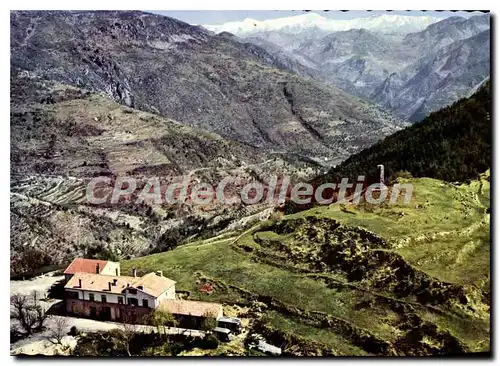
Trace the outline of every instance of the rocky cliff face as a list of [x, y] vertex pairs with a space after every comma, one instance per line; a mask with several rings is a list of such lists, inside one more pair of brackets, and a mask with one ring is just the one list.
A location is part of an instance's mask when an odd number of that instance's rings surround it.
[[[388, 108], [395, 111], [400, 115], [412, 121], [420, 121], [430, 113], [437, 110], [442, 106], [446, 106], [463, 97], [467, 96], [490, 76], [490, 34], [488, 29], [475, 36], [462, 40], [454, 42], [432, 53], [409, 66], [396, 75], [391, 76], [380, 89], [373, 94], [371, 99]], [[391, 83], [391, 79], [396, 79], [400, 81]]]
[[490, 20], [489, 15], [479, 15], [466, 19], [459, 17], [451, 17], [436, 23], [430, 25], [423, 31], [416, 33], [410, 33], [404, 37], [404, 43], [407, 43], [409, 46], [418, 48], [420, 54], [427, 54], [437, 50], [454, 42], [466, 39], [474, 36], [482, 32], [490, 29]]
[[126, 105], [172, 118], [184, 124], [199, 127], [238, 141], [267, 149], [304, 155], [319, 160], [327, 159], [337, 161], [344, 159], [351, 153], [375, 142], [382, 137], [400, 128], [402, 122], [379, 109], [332, 86], [295, 74], [290, 64], [252, 44], [236, 41], [227, 36], [216, 36], [206, 30], [166, 17], [138, 12], [13, 12], [11, 16], [11, 59], [13, 67], [26, 70], [40, 76], [102, 93]]

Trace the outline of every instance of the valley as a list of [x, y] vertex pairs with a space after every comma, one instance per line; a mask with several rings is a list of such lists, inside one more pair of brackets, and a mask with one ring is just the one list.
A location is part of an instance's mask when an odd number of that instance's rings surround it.
[[137, 206], [134, 202], [94, 206], [86, 200], [87, 183], [94, 177], [103, 176], [115, 179], [120, 176], [135, 177], [141, 189], [152, 175], [165, 184], [180, 182], [187, 176], [193, 182], [215, 183], [228, 175], [238, 181], [228, 189], [235, 191], [246, 182], [257, 181], [267, 183], [272, 175], [288, 175], [293, 181], [318, 174], [320, 166], [311, 161], [281, 153], [264, 154], [254, 147], [225, 139], [218, 135], [187, 126], [159, 116], [125, 107], [109, 99], [69, 86], [28, 77], [13, 80], [13, 92], [11, 156], [11, 228], [13, 236], [11, 244], [11, 274], [21, 274], [45, 267], [52, 268], [63, 264], [75, 255], [132, 256], [165, 250], [185, 239], [195, 236], [215, 235], [229, 227], [238, 228], [269, 214], [270, 205], [262, 204], [249, 206], [239, 205], [229, 208], [225, 204], [193, 205], [156, 205], [146, 202]]
[[[47, 12], [33, 13], [13, 12], [11, 19], [12, 67], [26, 71], [32, 75], [100, 93], [127, 106], [173, 119], [185, 125], [194, 126], [230, 139], [265, 150], [281, 150], [291, 154], [299, 154], [317, 160], [330, 160], [334, 165], [351, 154], [408, 125], [405, 121], [330, 84], [299, 75], [263, 49], [249, 43], [243, 44], [226, 37], [217, 36], [199, 27], [189, 25], [171, 18], [140, 12]], [[28, 44], [23, 43], [27, 33], [31, 32]]]
[[[31, 309], [42, 313], [56, 303], [66, 310], [47, 315], [49, 325], [70, 317], [64, 331], [72, 346], [50, 345], [51, 352], [83, 356], [261, 356], [266, 354], [288, 356], [442, 356], [491, 354], [491, 255], [492, 103], [490, 13], [461, 15], [416, 12], [412, 15], [378, 14], [356, 18], [309, 13], [274, 19], [239, 18], [215, 25], [190, 22], [157, 12], [114, 11], [12, 11], [10, 18], [10, 241], [11, 317], [17, 294], [44, 292]], [[184, 329], [173, 322], [174, 310], [155, 316], [164, 295], [171, 301], [218, 308], [218, 313], [200, 312], [202, 321]], [[11, 343], [21, 355], [36, 340], [35, 352], [44, 352], [40, 340], [52, 330], [43, 324], [21, 336], [11, 320]], [[77, 273], [99, 277], [115, 297], [86, 298], [81, 277], [69, 290], [63, 286]], [[314, 194], [326, 185], [335, 191], [345, 180], [361, 184], [347, 190], [347, 201], [327, 204]], [[138, 319], [123, 318], [122, 305], [133, 310], [152, 311], [143, 332], [127, 329]], [[400, 184], [412, 187], [408, 200], [372, 202]], [[118, 282], [138, 293], [162, 286], [152, 300], [120, 298]], [[242, 333], [218, 329], [221, 317], [241, 319]], [[90, 260], [91, 268], [62, 275], [75, 258]], [[153, 278], [151, 288], [129, 286], [136, 276]], [[195, 200], [200, 185], [215, 193], [201, 203]], [[90, 312], [70, 313], [65, 306], [74, 300]], [[111, 274], [102, 272], [108, 262], [117, 266]], [[293, 197], [311, 197], [311, 202], [297, 203]], [[96, 307], [109, 316], [98, 321]], [[220, 193], [217, 189], [224, 179], [231, 180]], [[175, 316], [194, 316], [176, 308]], [[180, 333], [179, 329], [197, 334], [195, 338]], [[143, 192], [160, 199], [142, 199]], [[241, 199], [246, 188], [250, 203]], [[86, 287], [96, 284], [83, 276]], [[81, 331], [68, 326], [82, 323]]]

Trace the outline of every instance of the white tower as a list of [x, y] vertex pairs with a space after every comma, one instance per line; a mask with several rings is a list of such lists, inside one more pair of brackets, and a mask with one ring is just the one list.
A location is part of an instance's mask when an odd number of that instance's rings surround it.
[[384, 165], [380, 164], [378, 165], [377, 166], [378, 171], [379, 169], [380, 184], [383, 185], [385, 184], [384, 177]]

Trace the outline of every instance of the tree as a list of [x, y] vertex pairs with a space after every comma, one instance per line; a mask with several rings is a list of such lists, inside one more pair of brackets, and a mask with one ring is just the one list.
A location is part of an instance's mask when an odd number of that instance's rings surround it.
[[75, 337], [79, 334], [79, 332], [76, 326], [74, 324], [70, 329], [70, 330], [68, 334]]
[[202, 329], [205, 331], [212, 331], [217, 325], [217, 320], [215, 314], [214, 314], [210, 312], [206, 312], [203, 316], [204, 316], [204, 319], [202, 325]]
[[135, 335], [135, 325], [131, 324], [124, 323], [121, 330], [117, 330], [116, 335], [116, 340], [118, 344], [122, 346], [123, 350], [124, 349], [128, 356], [132, 356], [130, 348], [131, 348], [131, 344], [133, 339]]
[[166, 334], [165, 326], [172, 327], [170, 326], [177, 327], [178, 323], [174, 315], [165, 309], [157, 308], [153, 313], [150, 320], [151, 324], [157, 327], [159, 333], [163, 333], [165, 336]]
[[131, 351], [131, 345], [136, 334], [136, 324], [138, 321], [138, 315], [136, 311], [128, 311], [123, 313], [123, 322], [120, 329], [112, 333], [114, 336], [114, 340], [118, 346], [124, 349], [128, 356], [132, 356]]
[[395, 173], [395, 178], [398, 178], [409, 179], [413, 178], [411, 173], [406, 170], [402, 170]]
[[50, 326], [49, 332], [45, 338], [51, 343], [55, 345], [62, 345], [62, 340], [63, 338], [66, 334], [66, 329], [68, 325], [69, 321], [66, 317], [58, 317], [60, 316], [53, 318], [54, 320], [53, 325]]
[[44, 309], [38, 304], [35, 296], [28, 296], [20, 294], [15, 294], [10, 297], [11, 311], [11, 318], [17, 319], [20, 326], [27, 336], [35, 332], [43, 330], [45, 320], [47, 319], [47, 315]]

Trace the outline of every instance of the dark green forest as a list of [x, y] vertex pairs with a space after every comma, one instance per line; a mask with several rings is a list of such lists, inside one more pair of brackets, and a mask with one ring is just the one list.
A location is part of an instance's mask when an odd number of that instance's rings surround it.
[[475, 178], [491, 166], [491, 135], [492, 129], [490, 117], [491, 93], [490, 80], [483, 87], [470, 97], [459, 100], [452, 105], [431, 114], [422, 121], [389, 136], [370, 147], [352, 156], [323, 176], [318, 177], [313, 181], [318, 184], [339, 181], [341, 177], [347, 177], [352, 181], [356, 179], [358, 175], [365, 175], [367, 181], [377, 181], [377, 164], [384, 164], [386, 181], [390, 181], [400, 174], [411, 175], [415, 177], [430, 177], [452, 182], [460, 182]]

